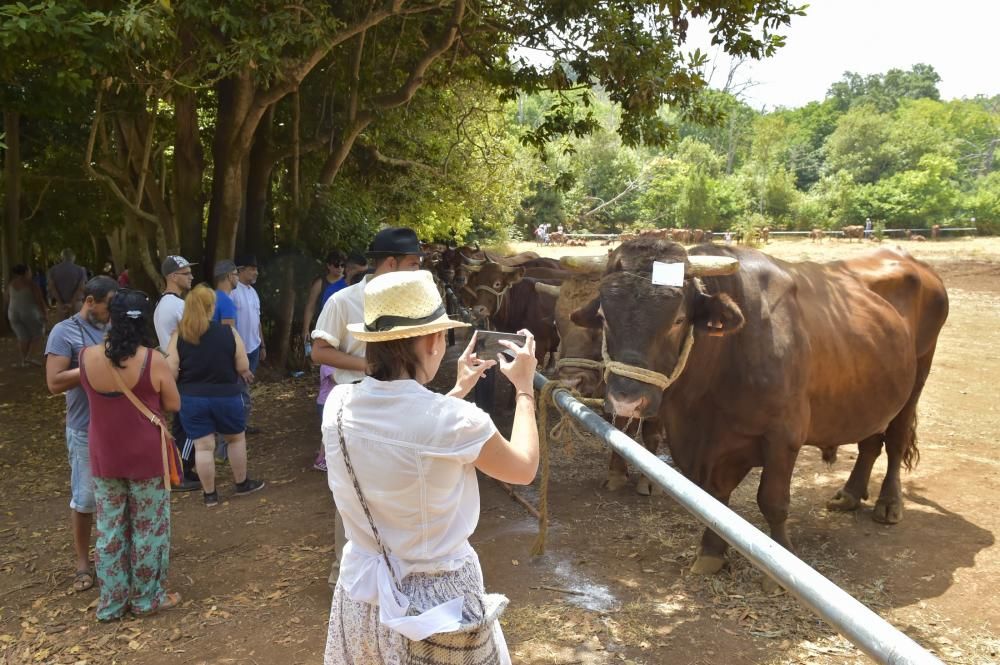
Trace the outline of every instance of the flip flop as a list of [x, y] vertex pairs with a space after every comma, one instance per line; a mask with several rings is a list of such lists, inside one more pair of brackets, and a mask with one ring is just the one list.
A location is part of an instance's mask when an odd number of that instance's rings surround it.
[[158, 605], [155, 609], [143, 612], [136, 611], [133, 609], [132, 614], [138, 618], [148, 617], [163, 611], [171, 609], [177, 606], [181, 601], [181, 594], [178, 592], [168, 592], [165, 596], [164, 601]]
[[76, 571], [73, 581], [73, 590], [78, 593], [85, 591], [93, 587], [94, 583], [94, 574], [89, 569]]

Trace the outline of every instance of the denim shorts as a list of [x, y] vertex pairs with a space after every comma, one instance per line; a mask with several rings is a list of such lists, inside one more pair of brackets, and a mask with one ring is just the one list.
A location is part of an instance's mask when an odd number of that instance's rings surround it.
[[68, 451], [68, 456], [71, 469], [71, 495], [70, 508], [79, 513], [94, 513], [96, 509], [94, 483], [91, 471], [89, 452], [89, 438], [87, 430], [81, 430], [67, 427], [65, 431]]
[[229, 396], [216, 396], [210, 397], [181, 395], [181, 404], [180, 417], [182, 426], [189, 439], [197, 439], [217, 433], [225, 435], [233, 435], [243, 433], [246, 427], [246, 415], [243, 399], [240, 394]]

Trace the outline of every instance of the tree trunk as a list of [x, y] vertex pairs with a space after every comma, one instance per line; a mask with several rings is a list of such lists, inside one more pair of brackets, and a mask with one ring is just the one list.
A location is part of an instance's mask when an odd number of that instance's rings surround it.
[[245, 225], [245, 250], [255, 255], [259, 258], [273, 252], [273, 242], [270, 227], [268, 202], [274, 165], [274, 158], [272, 154], [272, 134], [274, 107], [273, 105], [265, 116], [255, 135], [254, 143], [250, 153], [249, 170], [247, 181]]
[[196, 96], [192, 91], [175, 95], [175, 130], [173, 196], [173, 209], [181, 246], [170, 248], [170, 251], [177, 251], [190, 261], [196, 261], [202, 257], [202, 229], [204, 221], [205, 196], [202, 190], [202, 181], [204, 170], [204, 159], [199, 133]]
[[[4, 111], [3, 116], [6, 148], [3, 168], [5, 205], [3, 231], [0, 246], [0, 291], [5, 292], [13, 265], [21, 262], [22, 252], [18, 236], [18, 229], [20, 222], [21, 178], [20, 134], [20, 114], [16, 111]], [[0, 317], [0, 333], [5, 334], [10, 330], [6, 310]]]

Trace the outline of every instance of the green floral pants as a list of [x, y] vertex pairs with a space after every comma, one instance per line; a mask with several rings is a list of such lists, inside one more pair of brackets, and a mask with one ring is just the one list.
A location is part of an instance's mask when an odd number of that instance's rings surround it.
[[105, 621], [119, 618], [130, 610], [137, 615], [155, 611], [165, 600], [165, 581], [169, 564], [170, 524], [169, 492], [163, 488], [163, 478], [159, 478], [138, 481], [121, 479], [95, 478], [97, 542], [96, 547], [96, 573], [100, 588], [97, 615], [98, 620]]

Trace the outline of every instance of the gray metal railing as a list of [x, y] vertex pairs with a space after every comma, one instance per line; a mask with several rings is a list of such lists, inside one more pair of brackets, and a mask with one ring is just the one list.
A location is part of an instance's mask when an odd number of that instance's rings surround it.
[[[586, 429], [599, 437], [611, 448], [640, 470], [690, 513], [724, 539], [762, 571], [769, 575], [836, 630], [877, 662], [893, 665], [912, 664], [941, 664], [940, 660], [839, 587], [676, 471], [575, 399], [567, 390], [555, 389], [552, 398], [558, 406], [570, 414]], [[535, 388], [540, 390], [548, 380], [537, 372], [534, 378]]]

